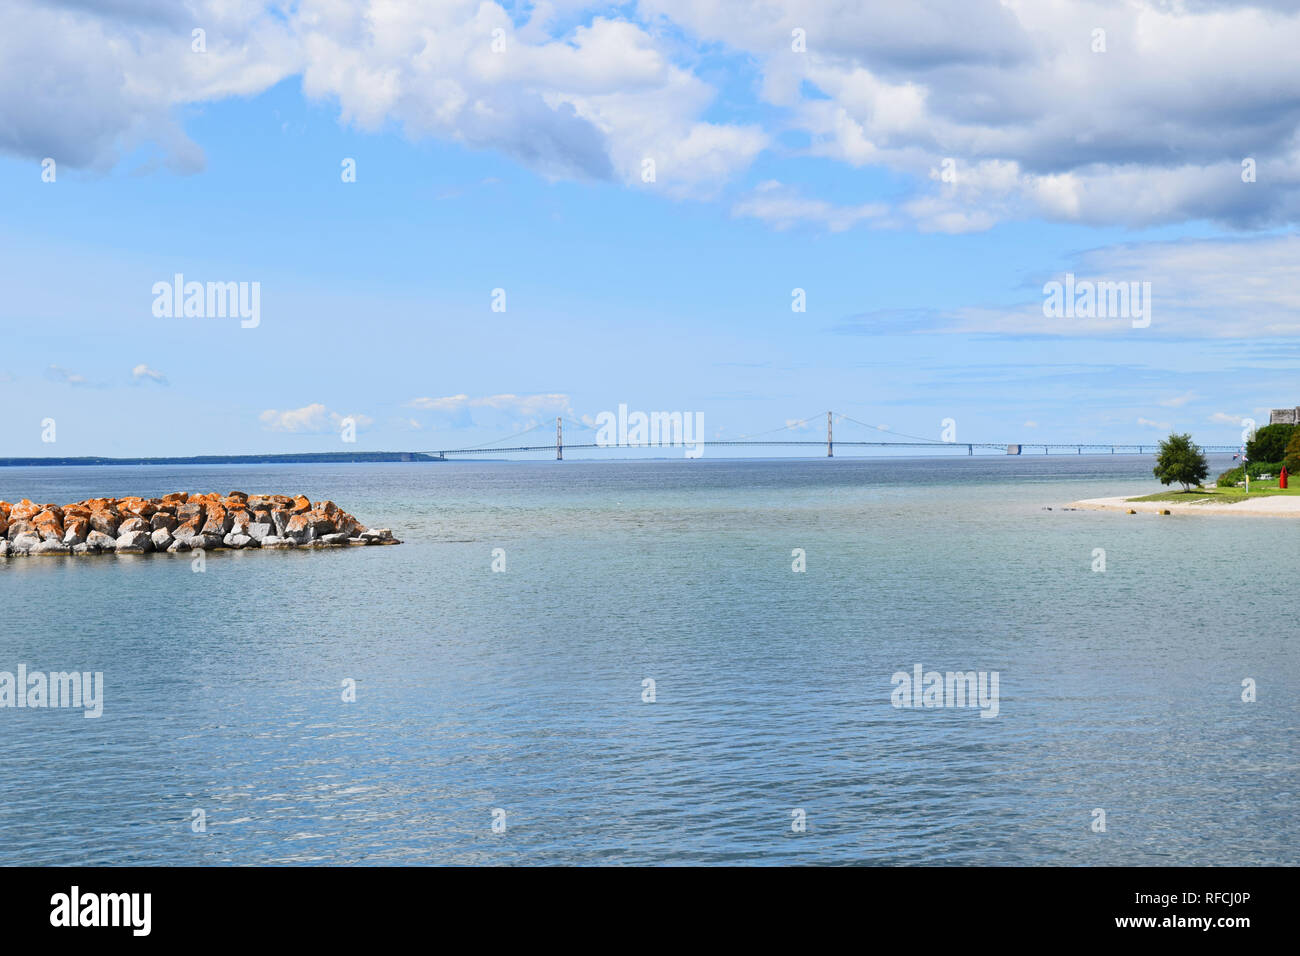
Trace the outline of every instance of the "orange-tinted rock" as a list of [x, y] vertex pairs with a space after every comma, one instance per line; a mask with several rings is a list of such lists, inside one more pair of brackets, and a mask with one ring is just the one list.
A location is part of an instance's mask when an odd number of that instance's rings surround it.
[[308, 512], [296, 514], [290, 519], [286, 527], [285, 536], [300, 543], [321, 538], [325, 535], [336, 533], [337, 529], [331, 518], [322, 512], [313, 510]]
[[147, 521], [143, 518], [137, 515], [133, 515], [121, 522], [118, 528], [118, 537], [134, 532], [151, 530]]
[[200, 534], [202, 525], [202, 520], [198, 518], [192, 518], [180, 524], [172, 530], [173, 539], [177, 540], [188, 539]]
[[149, 524], [151, 530], [165, 529], [170, 532], [176, 528], [179, 522], [174, 516], [166, 512], [160, 511], [151, 517]]
[[157, 510], [156, 506], [146, 499], [135, 497], [121, 499], [118, 505], [119, 514], [129, 513], [148, 520]]
[[62, 541], [63, 533], [63, 524], [61, 518], [61, 510], [57, 514], [48, 508], [37, 514], [31, 521], [38, 535], [44, 540]]
[[213, 534], [224, 537], [230, 530], [233, 520], [228, 511], [218, 503], [210, 503], [207, 508], [207, 518], [202, 527], [202, 532], [206, 534]]
[[64, 544], [71, 545], [79, 544], [85, 541], [91, 529], [89, 520], [85, 517], [77, 515], [69, 518], [65, 521], [64, 532], [62, 540]]
[[303, 513], [311, 510], [311, 503], [309, 499], [302, 495], [297, 495], [292, 500], [290, 510], [295, 514]]
[[197, 520], [201, 525], [206, 519], [206, 504], [201, 501], [194, 500], [192, 499], [177, 507], [176, 516], [181, 523], [184, 523], [191, 520]]
[[10, 516], [11, 520], [24, 519], [31, 519], [43, 509], [36, 505], [28, 499], [24, 498], [18, 503], [12, 506]]
[[113, 512], [102, 508], [91, 512], [90, 521], [92, 529], [108, 536], [116, 538], [121, 519]]

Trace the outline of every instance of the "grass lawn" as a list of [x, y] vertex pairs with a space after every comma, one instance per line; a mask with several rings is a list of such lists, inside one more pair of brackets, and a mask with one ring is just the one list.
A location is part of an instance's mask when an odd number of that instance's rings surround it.
[[1126, 499], [1132, 502], [1171, 502], [1194, 503], [1212, 502], [1228, 504], [1255, 498], [1295, 495], [1300, 494], [1300, 477], [1287, 490], [1280, 490], [1276, 479], [1269, 481], [1250, 480], [1250, 494], [1247, 495], [1244, 488], [1231, 487], [1225, 488], [1195, 488], [1188, 492], [1179, 489]]

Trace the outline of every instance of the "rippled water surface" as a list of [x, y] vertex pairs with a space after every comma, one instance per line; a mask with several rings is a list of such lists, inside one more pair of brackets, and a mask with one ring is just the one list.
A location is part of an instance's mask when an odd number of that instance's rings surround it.
[[[555, 462], [173, 468], [0, 469], [0, 499], [51, 501], [178, 490], [284, 492], [334, 500], [372, 527], [392, 527], [404, 546], [330, 551], [213, 553], [199, 574], [187, 556], [12, 559], [0, 565], [0, 669], [103, 671], [106, 702], [97, 721], [70, 710], [0, 709], [0, 863], [536, 863], [1297, 864], [1298, 524], [1260, 518], [1135, 516], [1059, 510], [1075, 498], [1152, 491], [1148, 459], [1067, 457], [924, 460]], [[1000, 673], [999, 715], [985, 720], [976, 709], [894, 709], [891, 675], [923, 668]], [[1258, 681], [1258, 701], [1241, 701], [1244, 678]], [[492, 549], [505, 549], [506, 573], [491, 571]], [[1106, 810], [1106, 833], [1091, 831], [1094, 807]], [[794, 548], [806, 551], [807, 572], [791, 572]], [[793, 809], [806, 811], [807, 832], [792, 831]], [[1106, 549], [1106, 572], [1092, 571], [1094, 548]], [[506, 832], [492, 832], [493, 808], [505, 810]], [[342, 701], [343, 680], [356, 680], [357, 701]], [[194, 810], [204, 810], [207, 832], [192, 832]], [[642, 702], [644, 679], [654, 680], [655, 702]]]

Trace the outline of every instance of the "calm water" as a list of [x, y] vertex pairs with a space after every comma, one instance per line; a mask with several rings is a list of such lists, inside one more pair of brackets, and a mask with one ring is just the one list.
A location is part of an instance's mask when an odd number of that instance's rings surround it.
[[[0, 498], [64, 502], [89, 496], [242, 489], [328, 496], [373, 527], [391, 526], [404, 546], [304, 553], [217, 553], [195, 574], [188, 556], [12, 560], [0, 566], [0, 669], [103, 671], [106, 703], [98, 721], [71, 710], [0, 710], [0, 862], [41, 864], [418, 863], [1255, 864], [1300, 862], [1296, 623], [1299, 525], [1251, 518], [1131, 516], [1058, 510], [1075, 498], [1152, 490], [1148, 459], [1059, 457], [873, 461], [535, 463], [0, 470]], [[894, 709], [892, 673], [924, 669], [1000, 672], [1000, 714], [988, 720], [975, 709]], [[1258, 681], [1258, 702], [1241, 702], [1242, 679]], [[1106, 833], [1090, 831], [1094, 807], [1106, 810]], [[791, 832], [792, 809], [806, 811], [807, 832]], [[791, 572], [793, 548], [805, 549], [807, 572]], [[491, 571], [492, 549], [505, 549], [506, 573]], [[1092, 572], [1094, 548], [1106, 549], [1107, 572]], [[206, 833], [191, 832], [194, 809], [206, 812]], [[492, 832], [493, 808], [505, 810], [506, 832]], [[343, 680], [356, 680], [357, 701], [342, 701]], [[642, 702], [643, 679], [654, 679], [656, 701]]]

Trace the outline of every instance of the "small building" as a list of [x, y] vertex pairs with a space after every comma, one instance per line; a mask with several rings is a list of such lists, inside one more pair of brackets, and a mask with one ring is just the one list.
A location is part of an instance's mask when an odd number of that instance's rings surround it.
[[1270, 412], [1270, 417], [1269, 424], [1284, 424], [1293, 425], [1300, 424], [1300, 407], [1293, 408], [1273, 409]]

